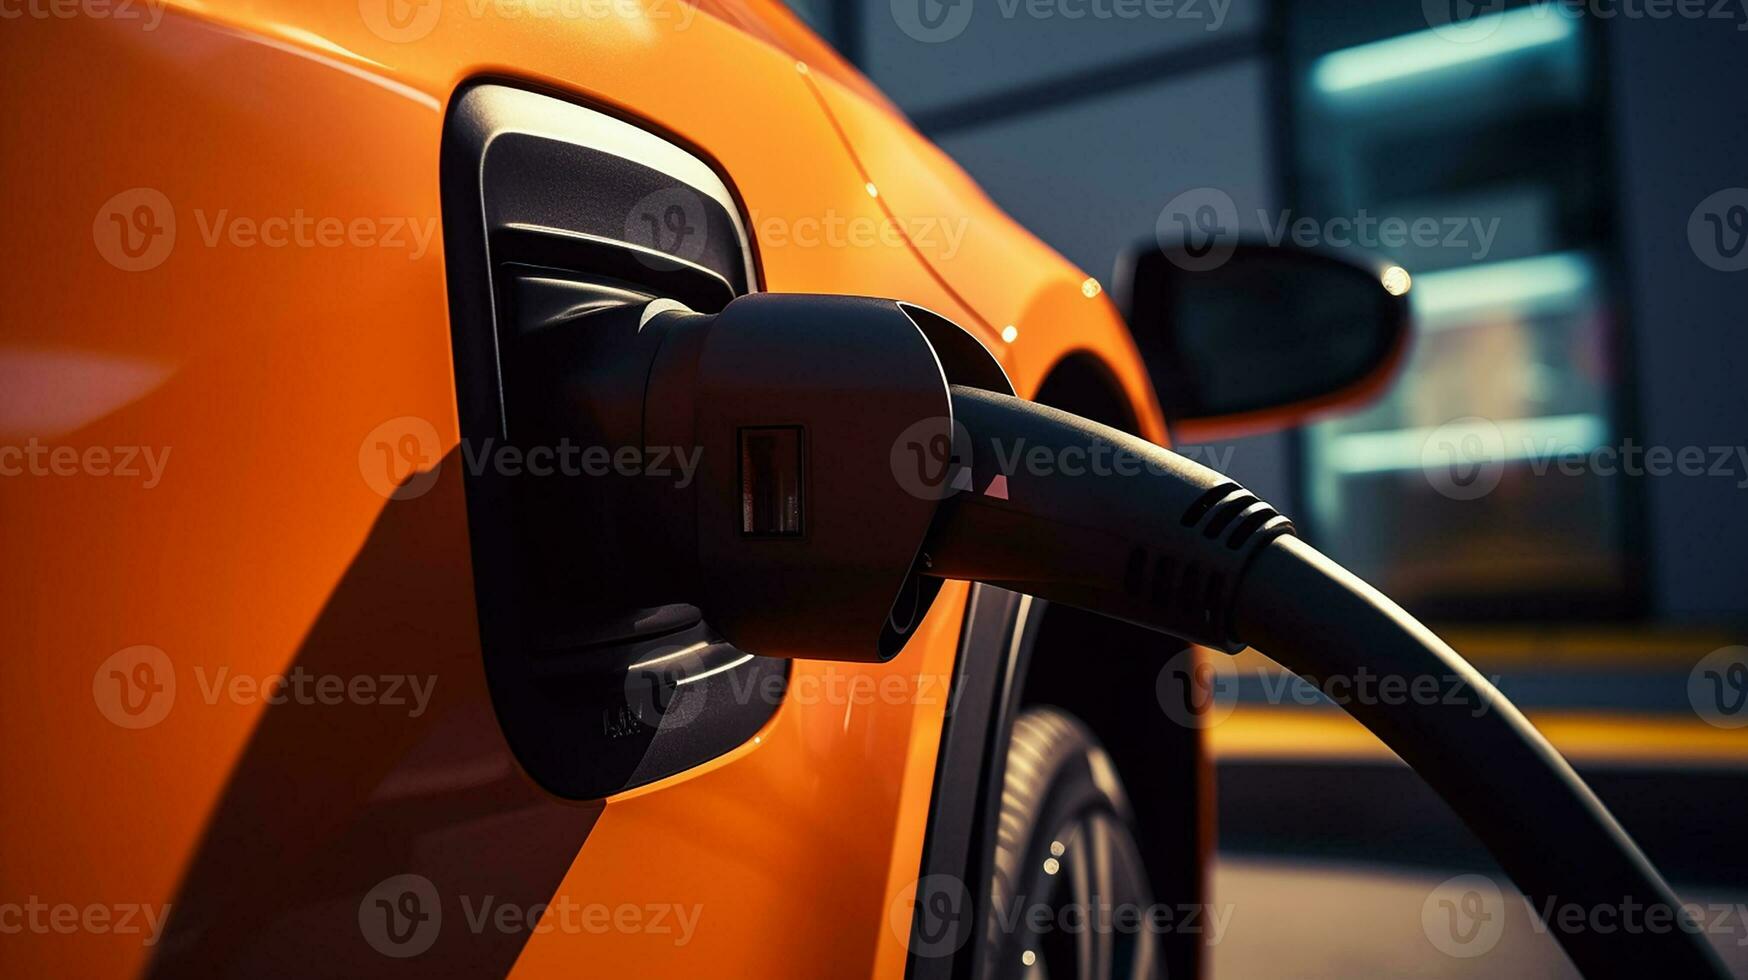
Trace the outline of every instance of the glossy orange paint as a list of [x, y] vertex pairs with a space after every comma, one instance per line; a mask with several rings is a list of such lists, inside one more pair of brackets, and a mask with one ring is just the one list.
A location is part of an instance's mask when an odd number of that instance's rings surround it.
[[[459, 463], [436, 168], [444, 109], [459, 84], [484, 75], [510, 79], [646, 121], [712, 159], [746, 204], [766, 289], [887, 295], [926, 305], [979, 331], [1026, 393], [1070, 350], [1091, 349], [1107, 362], [1156, 440], [1164, 433], [1139, 363], [1111, 307], [1076, 271], [1012, 224], [847, 69], [775, 6], [630, 0], [559, 19], [493, 3], [400, 6], [279, 0], [178, 0], [151, 25], [86, 14], [18, 19], [0, 30], [9, 83], [0, 105], [0, 179], [13, 193], [0, 245], [0, 445], [35, 450], [46, 468], [0, 477], [7, 561], [0, 572], [0, 745], [0, 929], [0, 976], [101, 976], [146, 973], [422, 973], [421, 961], [381, 957], [359, 934], [358, 903], [380, 881], [418, 868], [438, 885], [452, 917], [432, 955], [485, 974], [899, 976], [904, 966], [902, 890], [915, 878], [966, 589], [950, 585], [909, 647], [887, 666], [796, 663], [787, 700], [759, 737], [707, 765], [599, 803], [549, 797], [518, 769], [499, 736], [481, 671]], [[268, 702], [286, 673], [323, 680], [403, 676], [431, 684], [424, 704]], [[386, 500], [371, 452], [372, 434], [409, 417], [429, 427], [413, 456], [436, 479], [416, 500]], [[930, 212], [970, 220], [957, 254], [886, 236], [834, 240], [829, 229]], [[496, 906], [607, 909], [610, 925], [548, 913], [535, 929], [470, 924], [460, 911]], [[668, 932], [627, 924], [621, 909], [670, 907]], [[159, 939], [119, 927], [124, 906], [136, 927], [169, 920]], [[140, 476], [114, 474], [129, 451]]]
[[1143, 437], [1165, 445], [1167, 437], [1152, 388], [1126, 326], [1097, 279], [1071, 265], [1029, 234], [1015, 234], [1015, 225], [947, 156], [908, 127], [896, 125], [892, 113], [830, 77], [815, 77], [815, 88], [854, 151], [858, 165], [885, 208], [902, 226], [919, 230], [915, 248], [945, 289], [970, 311], [990, 336], [1015, 338], [1001, 343], [1005, 366], [1021, 393], [1033, 391], [1066, 354], [1082, 350], [1097, 356], [1137, 413]]

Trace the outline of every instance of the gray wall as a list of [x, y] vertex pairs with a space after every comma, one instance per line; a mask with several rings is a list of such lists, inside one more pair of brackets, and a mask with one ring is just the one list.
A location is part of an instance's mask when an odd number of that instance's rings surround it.
[[[1689, 220], [1698, 205], [1720, 189], [1748, 187], [1748, 34], [1714, 20], [1624, 25], [1609, 31], [1622, 236], [1636, 356], [1625, 372], [1637, 381], [1643, 441], [1647, 445], [1740, 447], [1748, 445], [1748, 271], [1721, 272], [1700, 261], [1688, 239]], [[1748, 478], [1741, 457], [1727, 476], [1653, 478], [1647, 481], [1653, 586], [1658, 607], [1674, 619], [1741, 617], [1748, 606], [1748, 490], [1737, 485]]]
[[862, 0], [859, 50], [864, 69], [899, 104], [914, 115], [999, 95], [1039, 83], [1108, 72], [1119, 65], [1156, 56], [1181, 53], [1216, 42], [1255, 36], [1262, 24], [1262, 0], [955, 0], [940, 28], [931, 29], [919, 20], [918, 10], [940, 10], [936, 0]]
[[[960, 34], [939, 42], [919, 41], [903, 31], [896, 11], [919, 0], [876, 1], [864, 7], [861, 23], [865, 70], [1011, 214], [1082, 269], [1108, 283], [1120, 249], [1151, 236], [1162, 205], [1184, 190], [1213, 185], [1232, 195], [1248, 227], [1257, 211], [1274, 207], [1275, 186], [1265, 64], [1260, 55], [1263, 4], [1258, 1], [1156, 0], [1152, 17], [1140, 0], [1097, 0], [1106, 11], [1125, 1], [1140, 16], [1064, 19], [1063, 11], [1091, 10], [1090, 0], [1032, 0], [1050, 16], [1034, 16], [1027, 0], [959, 0], [972, 10]], [[1286, 437], [1270, 435], [1205, 448], [1249, 486], [1291, 509]]]

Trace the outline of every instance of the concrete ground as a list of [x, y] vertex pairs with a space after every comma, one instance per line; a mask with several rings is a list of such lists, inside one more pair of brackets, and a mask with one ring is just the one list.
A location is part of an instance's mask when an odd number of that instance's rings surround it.
[[[1350, 863], [1223, 856], [1215, 865], [1211, 900], [1216, 910], [1230, 914], [1225, 930], [1214, 947], [1211, 980], [1368, 980], [1388, 978], [1427, 980], [1578, 980], [1579, 976], [1515, 890], [1504, 884], [1496, 901], [1491, 894], [1469, 908], [1491, 918], [1479, 926], [1460, 911], [1468, 882], [1445, 885], [1455, 872], [1389, 868]], [[1681, 891], [1685, 901], [1738, 906], [1710, 937], [1737, 977], [1748, 978], [1748, 892]], [[1452, 914], [1459, 916], [1454, 939]]]
[[[1423, 978], [1576, 978], [1552, 936], [1450, 809], [1380, 743], [1333, 706], [1269, 695], [1274, 666], [1252, 652], [1238, 657], [1239, 693], [1231, 713], [1205, 732], [1216, 767], [1219, 851], [1210, 885], [1215, 911], [1231, 917], [1214, 948], [1212, 980]], [[1693, 672], [1704, 653], [1740, 638], [1570, 629], [1522, 635], [1506, 630], [1472, 631], [1456, 643], [1526, 711], [1534, 723], [1573, 763], [1686, 900], [1708, 906], [1708, 936], [1738, 977], [1748, 980], [1748, 852], [1741, 840], [1748, 823], [1748, 726], [1708, 714], [1694, 697]]]

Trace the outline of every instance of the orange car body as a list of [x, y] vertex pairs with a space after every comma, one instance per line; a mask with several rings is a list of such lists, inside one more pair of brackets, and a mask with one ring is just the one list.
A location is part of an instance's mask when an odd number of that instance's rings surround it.
[[[1123, 321], [1097, 284], [1012, 223], [860, 77], [772, 0], [624, 0], [572, 6], [494, 2], [139, 1], [21, 5], [0, 31], [7, 73], [0, 172], [10, 200], [0, 238], [0, 412], [5, 543], [0, 781], [0, 976], [98, 976], [219, 971], [249, 976], [429, 969], [373, 953], [358, 936], [359, 899], [384, 878], [414, 869], [469, 897], [479, 939], [446, 952], [449, 967], [522, 976], [900, 976], [905, 968], [906, 890], [916, 879], [967, 588], [950, 584], [909, 646], [887, 665], [794, 663], [789, 696], [757, 736], [713, 761], [599, 802], [571, 802], [546, 794], [521, 771], [499, 734], [482, 671], [461, 475], [447, 467], [418, 501], [385, 500], [367, 438], [389, 419], [424, 419], [437, 435], [403, 460], [428, 469], [459, 441], [439, 197], [439, 147], [449, 100], [470, 79], [500, 78], [632, 119], [710, 160], [743, 202], [762, 289], [890, 296], [931, 307], [975, 332], [1026, 395], [1074, 351], [1099, 358], [1154, 442], [1166, 432]], [[436, 681], [401, 693], [403, 713], [338, 703], [313, 723], [275, 718], [294, 664], [318, 701], [328, 684], [403, 675]]]

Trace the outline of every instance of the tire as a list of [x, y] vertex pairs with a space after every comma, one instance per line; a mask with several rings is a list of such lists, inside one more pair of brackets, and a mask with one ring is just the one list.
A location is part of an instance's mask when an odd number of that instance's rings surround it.
[[1122, 782], [1108, 756], [1084, 723], [1055, 707], [1031, 707], [1016, 719], [1008, 746], [994, 851], [990, 909], [980, 959], [983, 978], [1101, 978], [1148, 980], [1165, 977], [1157, 936], [1146, 928], [1146, 914], [1154, 902]]

